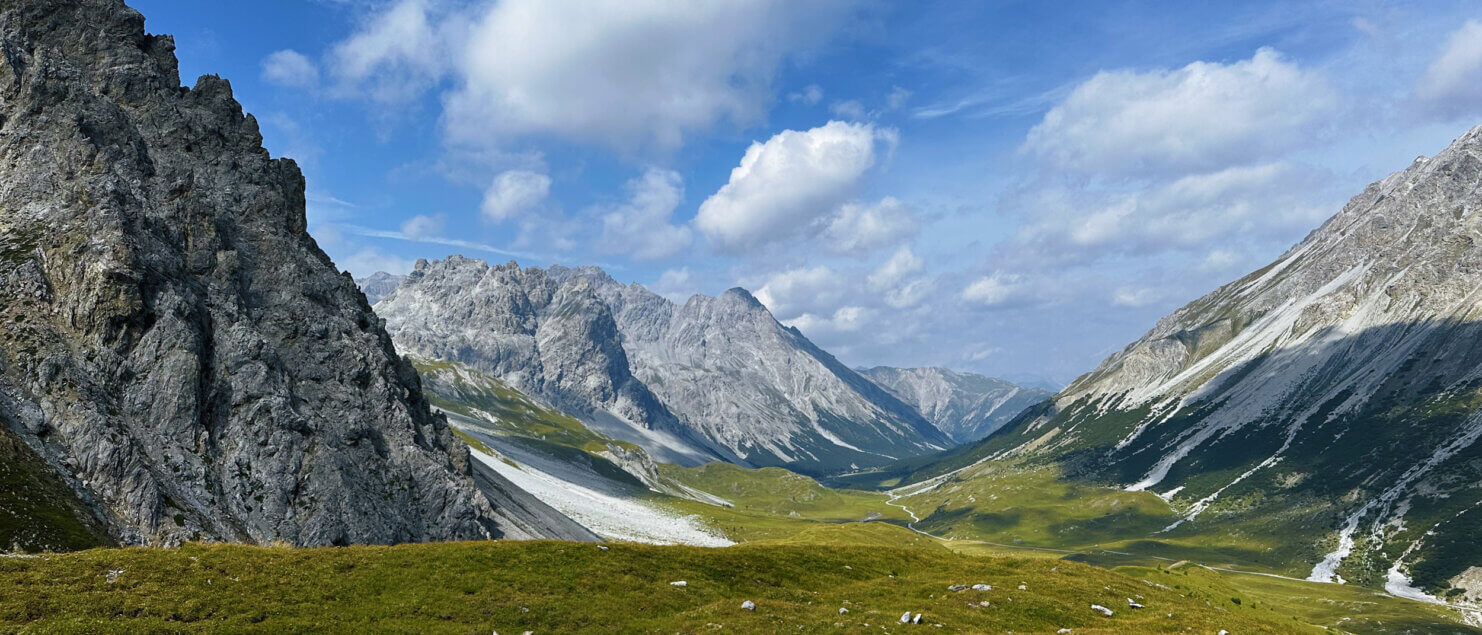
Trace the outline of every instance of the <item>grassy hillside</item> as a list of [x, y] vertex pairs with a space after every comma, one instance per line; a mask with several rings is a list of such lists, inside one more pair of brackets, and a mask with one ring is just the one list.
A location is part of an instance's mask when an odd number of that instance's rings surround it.
[[798, 535], [827, 531], [833, 525], [871, 520], [886, 521], [903, 524], [911, 519], [904, 511], [886, 504], [887, 498], [881, 493], [826, 488], [811, 478], [779, 468], [748, 469], [725, 463], [713, 463], [693, 468], [661, 465], [659, 469], [663, 475], [689, 487], [716, 495], [732, 503], [731, 508], [682, 499], [667, 499], [661, 503], [677, 511], [698, 516], [736, 542], [795, 539]]
[[112, 543], [106, 530], [74, 493], [45, 463], [41, 458], [12, 433], [0, 425], [0, 550], [29, 551], [55, 551], [83, 549]]
[[[1300, 622], [1256, 602], [1235, 603], [1221, 588], [1160, 588], [1121, 574], [1074, 563], [1029, 559], [978, 558], [939, 549], [832, 545], [760, 545], [715, 549], [617, 544], [606, 546], [553, 542], [515, 543], [500, 542], [310, 549], [191, 545], [180, 549], [101, 549], [43, 558], [0, 559], [0, 615], [0, 630], [96, 632], [185, 631], [279, 632], [309, 630], [454, 633], [612, 631], [627, 632], [780, 631], [907, 630], [897, 621], [904, 611], [922, 612], [922, 623], [955, 632], [1053, 632], [1064, 627], [1080, 632], [1305, 632]], [[879, 524], [866, 527], [880, 543], [902, 529]], [[948, 591], [949, 584], [991, 584], [993, 591]], [[1108, 618], [1090, 608], [1093, 603], [1111, 607], [1115, 614]], [[1126, 608], [1129, 596], [1148, 607], [1140, 610]], [[756, 603], [755, 612], [740, 608], [747, 599]]]

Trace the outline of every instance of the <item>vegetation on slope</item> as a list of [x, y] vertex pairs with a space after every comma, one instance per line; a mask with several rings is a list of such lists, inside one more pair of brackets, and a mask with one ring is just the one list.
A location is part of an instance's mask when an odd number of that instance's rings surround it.
[[660, 473], [686, 486], [724, 498], [733, 505], [728, 507], [681, 499], [664, 500], [663, 504], [678, 511], [699, 516], [731, 540], [739, 542], [791, 539], [798, 535], [819, 531], [821, 526], [877, 520], [904, 524], [911, 519], [903, 510], [887, 505], [885, 496], [874, 492], [829, 489], [808, 477], [775, 467], [751, 469], [724, 463], [713, 463], [694, 468], [660, 465]]
[[105, 529], [68, 486], [28, 447], [12, 433], [0, 426], [0, 550], [25, 551], [65, 551], [112, 544]]
[[[696, 632], [717, 629], [740, 632], [870, 630], [894, 631], [921, 628], [898, 623], [903, 612], [922, 613], [922, 623], [955, 632], [1053, 632], [1064, 627], [1080, 632], [1301, 632], [1301, 624], [1264, 606], [1197, 589], [1160, 588], [1127, 576], [1079, 564], [1044, 560], [970, 557], [939, 549], [872, 546], [770, 544], [719, 549], [540, 542], [498, 542], [308, 549], [193, 544], [180, 549], [103, 549], [43, 558], [0, 561], [0, 630], [116, 632], [366, 630], [385, 632]], [[992, 591], [947, 590], [957, 584], [989, 584]], [[905, 532], [876, 523], [869, 532]], [[1112, 608], [1111, 618], [1091, 608], [1093, 603]], [[1129, 609], [1128, 597], [1148, 608]], [[755, 611], [742, 609], [743, 601], [755, 602]]]
[[[637, 453], [643, 450], [634, 444], [609, 438], [588, 428], [578, 419], [556, 409], [547, 407], [501, 381], [459, 363], [420, 357], [411, 357], [422, 378], [424, 393], [435, 407], [457, 416], [454, 423], [476, 425], [484, 431], [504, 437], [535, 452], [580, 463], [613, 480], [636, 486], [644, 485], [604, 455], [615, 451]], [[458, 434], [466, 442], [483, 444], [467, 434]], [[474, 447], [490, 455], [488, 447]]]

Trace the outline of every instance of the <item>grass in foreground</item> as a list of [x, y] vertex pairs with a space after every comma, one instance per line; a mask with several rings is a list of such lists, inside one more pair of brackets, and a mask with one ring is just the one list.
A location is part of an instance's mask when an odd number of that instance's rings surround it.
[[[31, 559], [0, 559], [0, 630], [86, 632], [373, 630], [399, 632], [696, 632], [722, 629], [738, 632], [877, 630], [895, 632], [941, 625], [944, 632], [1052, 632], [1065, 627], [1078, 632], [1303, 632], [1311, 629], [1266, 607], [1237, 604], [1201, 589], [1162, 589], [1124, 575], [1081, 564], [1048, 560], [970, 557], [941, 549], [768, 544], [716, 549], [613, 544], [603, 551], [598, 545], [555, 542], [474, 542], [418, 545], [305, 549], [192, 544], [179, 549], [103, 549]], [[947, 591], [949, 584], [992, 584], [993, 591]], [[922, 612], [922, 627], [898, 624], [901, 613]], [[1093, 602], [1116, 612], [1107, 618], [1090, 608]], [[1127, 608], [1129, 596], [1148, 607], [1139, 611]], [[755, 612], [740, 608], [746, 599], [757, 603]], [[905, 531], [881, 525], [872, 531]]]

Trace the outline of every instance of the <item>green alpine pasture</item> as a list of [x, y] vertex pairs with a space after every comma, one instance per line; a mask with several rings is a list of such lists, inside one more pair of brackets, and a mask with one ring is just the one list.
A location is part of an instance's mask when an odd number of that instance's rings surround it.
[[[0, 558], [0, 630], [28, 632], [298, 632], [302, 631], [454, 633], [657, 632], [833, 632], [838, 631], [1053, 632], [1066, 627], [1076, 632], [1312, 632], [1311, 628], [1258, 602], [1235, 602], [1231, 592], [1215, 584], [1161, 588], [1129, 576], [1081, 564], [1039, 559], [974, 557], [931, 546], [816, 544], [757, 544], [718, 549], [548, 542], [470, 542], [395, 546], [305, 549], [195, 544], [176, 549], [101, 549], [26, 559]], [[952, 585], [991, 584], [992, 591], [948, 590]], [[922, 613], [921, 625], [899, 624], [902, 613]], [[879, 523], [864, 533], [910, 532]], [[1112, 609], [1110, 618], [1090, 606], [1094, 603]], [[1147, 608], [1129, 609], [1128, 597]]]

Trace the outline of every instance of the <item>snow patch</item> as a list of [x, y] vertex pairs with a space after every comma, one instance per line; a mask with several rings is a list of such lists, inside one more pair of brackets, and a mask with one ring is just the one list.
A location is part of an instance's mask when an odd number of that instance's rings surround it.
[[576, 483], [568, 482], [529, 467], [515, 467], [494, 456], [470, 448], [471, 455], [518, 486], [599, 535], [607, 539], [656, 544], [679, 544], [709, 547], [723, 547], [733, 545], [732, 541], [717, 535], [694, 516], [684, 516], [638, 500], [613, 496]]

